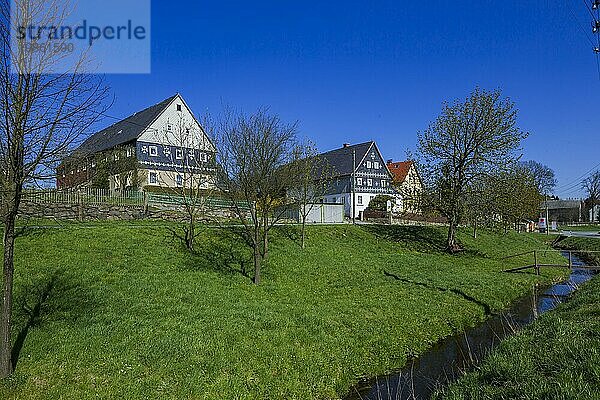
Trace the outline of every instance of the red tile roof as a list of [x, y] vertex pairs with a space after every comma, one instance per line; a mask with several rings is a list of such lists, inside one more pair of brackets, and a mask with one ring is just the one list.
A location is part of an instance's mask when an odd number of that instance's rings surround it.
[[395, 183], [403, 183], [407, 176], [414, 162], [412, 161], [404, 161], [400, 162], [387, 162], [387, 166], [391, 173], [393, 174]]

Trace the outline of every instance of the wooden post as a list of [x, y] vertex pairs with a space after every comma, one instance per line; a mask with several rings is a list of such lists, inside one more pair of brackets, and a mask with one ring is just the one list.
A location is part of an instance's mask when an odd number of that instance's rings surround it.
[[572, 256], [572, 251], [569, 251], [569, 269], [571, 270], [573, 269]]
[[540, 269], [538, 263], [537, 251], [534, 251], [534, 265], [536, 272], [537, 275], [540, 275]]

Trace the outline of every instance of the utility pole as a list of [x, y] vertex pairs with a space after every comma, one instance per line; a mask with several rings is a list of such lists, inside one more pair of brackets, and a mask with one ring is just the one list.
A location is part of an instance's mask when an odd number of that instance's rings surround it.
[[550, 227], [549, 222], [549, 211], [548, 200], [548, 196], [546, 192], [545, 196], [546, 214], [546, 234], [549, 235], [549, 231]]
[[351, 197], [352, 207], [352, 223], [354, 224], [356, 223], [355, 219], [356, 209], [355, 202], [356, 204], [355, 193], [355, 185], [356, 179], [355, 175], [356, 165], [356, 152], [354, 148], [352, 151], [352, 156], [353, 160], [352, 165], [352, 174], [351, 176], [352, 180], [351, 187], [351, 191], [352, 199]]

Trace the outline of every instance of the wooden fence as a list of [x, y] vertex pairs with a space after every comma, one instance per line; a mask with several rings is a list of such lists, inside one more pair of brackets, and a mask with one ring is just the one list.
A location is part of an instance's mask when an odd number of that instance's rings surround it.
[[[176, 207], [181, 206], [191, 201], [189, 197], [187, 198], [173, 194], [160, 194], [137, 191], [128, 191], [122, 192], [105, 189], [82, 188], [78, 190], [26, 190], [23, 195], [23, 200], [39, 204], [93, 205], [133, 206], [170, 207]], [[211, 209], [229, 209], [234, 208], [235, 204], [230, 200], [216, 197], [210, 197], [206, 198], [199, 198], [196, 204], [205, 206]], [[245, 211], [249, 210], [248, 204], [238, 202], [237, 207]]]
[[82, 188], [78, 190], [26, 190], [23, 195], [23, 200], [41, 204], [57, 204], [80, 205], [111, 205], [122, 206], [131, 205], [142, 206], [146, 204], [146, 197], [145, 193], [137, 191], [132, 191], [118, 192], [105, 189]]

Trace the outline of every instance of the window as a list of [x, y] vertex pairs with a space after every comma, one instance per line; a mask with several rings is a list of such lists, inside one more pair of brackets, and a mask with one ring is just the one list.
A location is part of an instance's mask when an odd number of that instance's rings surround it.
[[172, 124], [168, 122], [167, 125], [167, 131], [170, 132], [171, 132], [173, 128]]
[[371, 167], [372, 169], [372, 163], [371, 161], [367, 161], [366, 164], [366, 168], [370, 169]]
[[380, 166], [379, 162], [374, 162], [373, 164], [375, 169], [379, 169], [380, 167]]
[[127, 157], [131, 157], [132, 153], [132, 149], [130, 148], [128, 148], [126, 154]]
[[149, 152], [150, 156], [158, 156], [158, 150], [157, 146], [150, 146], [149, 148]]
[[356, 181], [356, 185], [358, 186], [362, 186], [363, 184], [363, 179], [361, 178], [357, 178]]
[[383, 180], [381, 180], [381, 186], [383, 187], [387, 187], [387, 181]]
[[175, 155], [176, 159], [183, 159], [183, 150], [179, 148], [177, 150], [176, 148]]
[[358, 196], [357, 199], [357, 203], [358, 205], [362, 205], [363, 203], [363, 196]]
[[373, 182], [372, 179], [367, 179], [367, 186], [373, 186]]
[[181, 112], [182, 111], [182, 107], [181, 104], [177, 104], [176, 108], [178, 112]]
[[208, 161], [208, 157], [206, 153], [200, 153], [200, 158], [202, 162], [206, 162]]
[[156, 184], [158, 181], [158, 174], [155, 172], [150, 172], [149, 175], [149, 183], [152, 184]]
[[182, 175], [178, 174], [176, 177], [176, 182], [177, 186], [182, 186], [183, 184], [183, 179]]

